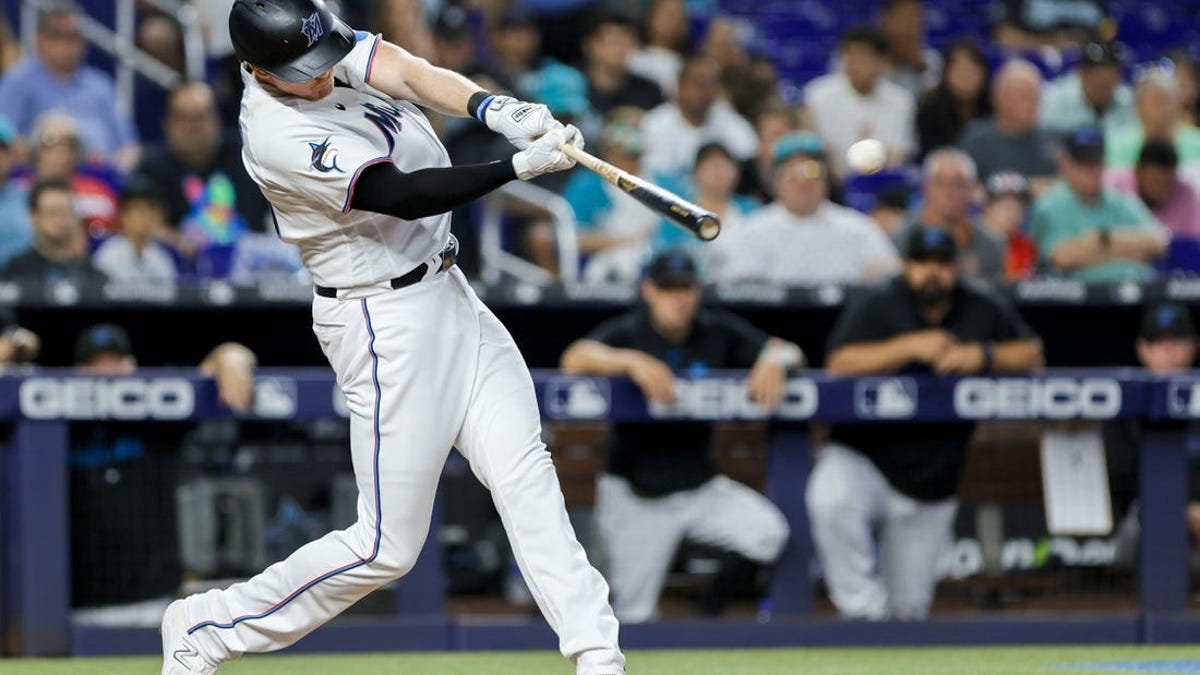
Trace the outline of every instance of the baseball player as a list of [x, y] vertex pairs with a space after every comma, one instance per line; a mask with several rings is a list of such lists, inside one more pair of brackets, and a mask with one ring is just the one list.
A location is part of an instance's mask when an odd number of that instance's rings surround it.
[[[312, 542], [248, 581], [174, 602], [163, 618], [164, 674], [213, 673], [218, 665], [245, 652], [266, 652], [290, 645], [372, 591], [410, 571], [427, 533], [438, 479], [451, 445], [460, 449], [493, 498], [529, 588], [579, 675], [624, 675], [624, 664], [606, 582], [589, 563], [569, 523], [553, 464], [540, 438], [540, 421], [531, 377], [510, 335], [453, 266], [456, 249], [447, 212], [511, 180], [569, 168], [574, 163], [557, 148], [564, 143], [583, 144], [577, 130], [557, 123], [545, 107], [489, 94], [457, 74], [433, 66], [375, 35], [352, 31], [318, 0], [235, 0], [228, 23], [246, 85], [240, 116], [245, 165], [271, 204], [280, 238], [296, 245], [315, 283], [313, 329], [349, 404], [353, 464], [360, 493], [357, 523]], [[448, 114], [475, 117], [522, 149], [509, 159], [486, 164], [454, 166], [417, 104]]]

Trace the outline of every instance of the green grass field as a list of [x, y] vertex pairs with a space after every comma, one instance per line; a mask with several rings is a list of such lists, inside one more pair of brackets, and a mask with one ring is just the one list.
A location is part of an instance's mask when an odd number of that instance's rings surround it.
[[[815, 649], [675, 651], [642, 651], [629, 654], [629, 675], [1029, 675], [1055, 673], [1062, 675], [1111, 675], [1115, 673], [1200, 673], [1200, 644], [1196, 647], [1126, 647]], [[552, 653], [481, 653], [255, 656], [221, 667], [221, 675], [572, 675], [570, 665]], [[126, 659], [25, 660], [0, 660], [0, 673], [7, 675], [154, 675], [161, 664], [157, 659], [130, 658]], [[1087, 662], [1103, 664], [1102, 668], [1076, 667]], [[1119, 669], [1122, 661], [1132, 667]]]

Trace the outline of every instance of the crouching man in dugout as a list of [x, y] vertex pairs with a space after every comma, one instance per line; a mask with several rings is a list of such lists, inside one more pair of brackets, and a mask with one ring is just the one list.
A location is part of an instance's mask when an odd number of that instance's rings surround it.
[[[753, 489], [718, 473], [710, 455], [713, 433], [712, 422], [676, 421], [614, 423], [609, 440], [607, 470], [598, 478], [595, 515], [606, 558], [615, 614], [624, 624], [656, 619], [659, 595], [679, 543], [685, 539], [732, 551], [763, 565], [773, 563], [782, 552], [789, 534], [787, 522], [775, 505]], [[783, 399], [788, 370], [804, 365], [804, 356], [798, 345], [769, 336], [731, 313], [700, 307], [701, 288], [694, 260], [682, 251], [666, 251], [650, 262], [641, 285], [642, 305], [628, 313], [609, 320], [569, 346], [561, 357], [561, 368], [568, 373], [632, 378], [650, 403], [669, 404], [675, 401], [676, 374], [701, 375], [711, 369], [750, 368], [745, 386], [751, 400], [772, 411]]]
[[[957, 507], [956, 493], [974, 423], [884, 423], [832, 425], [807, 486], [806, 501], [816, 546], [831, 599], [843, 618], [863, 620], [915, 620], [927, 617], [937, 580], [938, 561], [950, 538]], [[968, 375], [1030, 372], [1042, 366], [1041, 342], [1015, 311], [970, 281], [960, 279], [955, 266], [957, 252], [954, 240], [943, 231], [917, 226], [902, 243], [905, 256], [902, 274], [844, 309], [829, 337], [827, 371], [836, 376], [934, 373], [941, 375]], [[885, 405], [886, 392], [880, 392], [876, 404]]]

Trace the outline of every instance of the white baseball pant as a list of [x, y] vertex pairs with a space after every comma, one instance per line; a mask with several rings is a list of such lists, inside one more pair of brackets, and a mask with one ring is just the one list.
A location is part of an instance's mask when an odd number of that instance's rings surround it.
[[[806, 488], [806, 501], [813, 536], [831, 598], [842, 617], [849, 619], [883, 620], [888, 619], [915, 620], [927, 617], [937, 580], [939, 559], [949, 544], [957, 506], [955, 498], [932, 502], [918, 501], [896, 491], [868, 457], [850, 448], [833, 443], [824, 445]], [[875, 531], [878, 527], [880, 538], [876, 547]]]
[[618, 624], [608, 603], [608, 585], [588, 561], [569, 522], [555, 469], [541, 439], [540, 419], [532, 379], [510, 334], [475, 295], [457, 268], [396, 291], [388, 287], [342, 291], [338, 299], [314, 297], [314, 330], [346, 397], [350, 413], [352, 460], [359, 490], [358, 521], [346, 530], [331, 532], [245, 582], [191, 597], [184, 604], [190, 633], [207, 661], [215, 664], [247, 652], [266, 652], [290, 645], [377, 588], [409, 572], [428, 532], [437, 483], [451, 445], [458, 447], [492, 495], [531, 593], [559, 639], [561, 653], [575, 662], [578, 675], [624, 674], [624, 658], [618, 647]]
[[786, 519], [774, 504], [758, 492], [725, 476], [717, 476], [695, 489], [677, 492], [658, 498], [647, 498], [636, 495], [626, 479], [605, 472], [597, 479], [596, 520], [605, 553], [608, 576], [612, 584], [614, 609], [621, 622], [645, 622], [656, 618], [659, 596], [670, 564], [681, 541], [687, 539], [733, 551], [759, 563], [773, 563], [782, 552], [790, 533]]

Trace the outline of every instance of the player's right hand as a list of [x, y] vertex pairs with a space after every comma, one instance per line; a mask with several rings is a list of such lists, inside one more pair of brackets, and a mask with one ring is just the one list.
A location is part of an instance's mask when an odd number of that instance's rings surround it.
[[561, 151], [560, 146], [564, 143], [571, 143], [577, 147], [581, 146], [582, 137], [577, 129], [572, 124], [559, 129], [551, 130], [535, 141], [527, 148], [513, 156], [512, 161], [516, 176], [522, 180], [527, 180], [543, 174], [570, 169], [576, 162]]
[[629, 373], [630, 378], [638, 385], [648, 402], [664, 405], [669, 405], [675, 401], [675, 375], [667, 364], [649, 355], [639, 355], [630, 368]]

